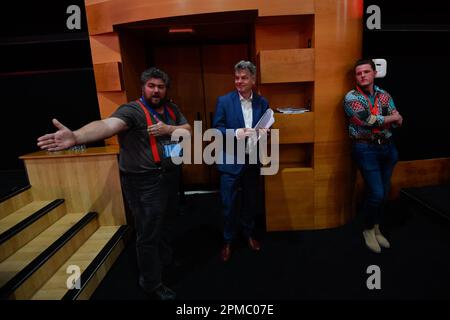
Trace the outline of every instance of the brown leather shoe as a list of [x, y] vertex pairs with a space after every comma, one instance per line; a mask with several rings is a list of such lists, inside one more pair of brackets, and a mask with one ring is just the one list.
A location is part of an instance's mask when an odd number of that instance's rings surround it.
[[251, 249], [255, 251], [259, 251], [260, 249], [260, 245], [258, 241], [251, 237], [249, 237], [248, 240], [248, 244], [250, 248]]
[[231, 254], [231, 245], [229, 244], [225, 244], [222, 249], [221, 254], [221, 258], [223, 262], [227, 262], [230, 258]]

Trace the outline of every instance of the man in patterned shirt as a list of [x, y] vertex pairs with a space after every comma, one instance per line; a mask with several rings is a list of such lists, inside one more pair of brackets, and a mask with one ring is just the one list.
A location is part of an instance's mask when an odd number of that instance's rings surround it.
[[348, 92], [344, 99], [344, 108], [349, 124], [349, 135], [352, 141], [352, 154], [364, 180], [366, 189], [361, 212], [363, 219], [364, 228], [363, 235], [368, 248], [377, 253], [381, 252], [381, 247], [390, 248], [388, 240], [381, 234], [379, 226], [383, 204], [388, 194], [393, 170], [398, 159], [398, 152], [393, 142], [391, 129], [402, 125], [402, 117], [395, 107], [392, 97], [385, 91], [374, 84], [376, 70], [374, 62], [368, 59], [364, 59], [356, 62], [354, 69], [356, 82], [356, 88]]

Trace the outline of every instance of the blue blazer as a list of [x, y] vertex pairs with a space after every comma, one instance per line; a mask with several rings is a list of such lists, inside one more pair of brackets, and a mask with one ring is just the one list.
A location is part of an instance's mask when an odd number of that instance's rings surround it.
[[[223, 164], [218, 164], [219, 171], [235, 175], [239, 175], [244, 167], [244, 164], [237, 164], [237, 155], [235, 151], [234, 158], [233, 164], [226, 164], [227, 157], [229, 163], [231, 159], [226, 155], [225, 146], [226, 138], [225, 140], [226, 129], [233, 129], [235, 135], [236, 129], [245, 128], [245, 124], [238, 92], [236, 90], [220, 97], [217, 100], [215, 113], [213, 121], [213, 127], [221, 131], [224, 139], [223, 160]], [[264, 97], [260, 96], [253, 92], [252, 107], [253, 112], [252, 115], [252, 127], [254, 127], [264, 113], [269, 107], [268, 101]], [[234, 139], [235, 144], [236, 146], [236, 137]]]

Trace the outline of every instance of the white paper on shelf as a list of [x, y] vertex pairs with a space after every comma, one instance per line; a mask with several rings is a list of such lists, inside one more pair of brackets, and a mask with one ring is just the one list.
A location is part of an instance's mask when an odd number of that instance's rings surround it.
[[287, 107], [285, 108], [277, 108], [277, 112], [278, 111], [284, 114], [298, 114], [306, 112], [307, 112], [311, 111], [305, 108], [301, 108]]

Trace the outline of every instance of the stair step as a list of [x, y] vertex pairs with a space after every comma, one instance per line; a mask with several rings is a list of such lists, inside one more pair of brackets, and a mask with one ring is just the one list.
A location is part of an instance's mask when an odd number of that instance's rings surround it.
[[35, 201], [12, 213], [0, 220], [0, 261], [2, 261], [31, 240], [55, 222], [65, 214], [65, 206], [63, 206], [64, 200], [62, 199], [58, 199], [53, 201]]
[[86, 214], [75, 224], [35, 258], [6, 283], [0, 288], [0, 297], [12, 299], [29, 299], [64, 263], [98, 228], [98, 213], [90, 212]]
[[81, 213], [75, 213], [65, 215], [41, 233], [35, 238], [29, 242], [2, 262], [0, 264], [0, 288], [31, 262], [40, 254], [59, 238], [85, 215]]
[[28, 204], [33, 201], [32, 200], [31, 186], [29, 185], [17, 190], [5, 196], [0, 199], [0, 219], [2, 219], [11, 213]]
[[[62, 299], [66, 300], [85, 299], [89, 298], [99, 283], [103, 278], [124, 247], [123, 239], [128, 231], [129, 227], [125, 226], [102, 226], [87, 240], [31, 298], [33, 300], [58, 300]], [[81, 288], [69, 290], [67, 287], [67, 281], [70, 276], [72, 271], [67, 267], [76, 265], [80, 271], [80, 282]]]

